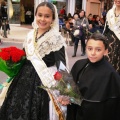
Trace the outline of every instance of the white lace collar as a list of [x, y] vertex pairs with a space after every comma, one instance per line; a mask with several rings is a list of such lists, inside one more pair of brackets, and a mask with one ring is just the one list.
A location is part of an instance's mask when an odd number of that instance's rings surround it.
[[31, 31], [28, 35], [26, 40], [24, 44], [27, 56], [30, 56], [35, 52], [41, 56], [42, 58], [46, 55], [53, 51], [57, 51], [58, 50], [64, 46], [66, 47], [65, 41], [63, 37], [56, 31], [52, 29], [39, 39], [38, 40], [37, 44], [35, 46], [35, 34], [34, 36], [35, 29]]
[[113, 31], [120, 41], [120, 14], [117, 18], [115, 15], [115, 8], [117, 7], [113, 6], [113, 8], [108, 11], [107, 16], [107, 21], [108, 23], [109, 29]]

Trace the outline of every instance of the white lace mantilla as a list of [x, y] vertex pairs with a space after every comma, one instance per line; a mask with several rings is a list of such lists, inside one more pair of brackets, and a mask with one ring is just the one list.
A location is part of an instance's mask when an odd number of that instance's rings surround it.
[[109, 29], [113, 31], [120, 41], [120, 15], [116, 17], [115, 14], [115, 6], [113, 6], [113, 8], [108, 11], [107, 16], [107, 20], [109, 28]]
[[[34, 54], [34, 52], [40, 55], [42, 58], [46, 55], [53, 51], [53, 52], [56, 51], [57, 51], [64, 46], [66, 47], [65, 41], [63, 37], [59, 34], [58, 33], [53, 31], [54, 30], [51, 30], [48, 32], [43, 36], [39, 39], [38, 38], [38, 42], [35, 44], [34, 36], [35, 38], [34, 33], [36, 31], [32, 30], [28, 35], [26, 40], [24, 44], [24, 46], [25, 46], [28, 59], [30, 58], [28, 57]], [[31, 49], [28, 49], [29, 48]]]

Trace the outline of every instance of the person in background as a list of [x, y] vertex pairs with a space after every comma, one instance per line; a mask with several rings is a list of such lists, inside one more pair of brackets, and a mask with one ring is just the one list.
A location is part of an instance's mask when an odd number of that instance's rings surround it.
[[25, 22], [25, 10], [23, 4], [21, 4], [20, 9], [20, 20], [21, 24], [24, 24]]
[[2, 27], [3, 33], [2, 31], [3, 37], [7, 38], [6, 25], [6, 20], [8, 19], [7, 10], [7, 3], [4, 1], [2, 1], [1, 4], [1, 9], [2, 23]]
[[66, 58], [67, 58], [65, 49], [66, 45], [64, 39], [59, 32], [58, 17], [57, 9], [56, 6], [49, 2], [41, 2], [37, 7], [35, 13], [35, 18], [33, 24], [33, 29], [28, 33], [23, 45], [23, 47], [26, 53], [26, 60], [24, 64], [18, 74], [13, 79], [8, 90], [2, 105], [0, 108], [0, 120], [59, 120], [59, 117], [61, 120], [65, 119], [64, 111], [61, 106], [57, 105], [59, 104], [52, 93], [41, 88], [39, 86], [43, 85], [44, 86], [49, 87], [55, 84], [55, 81], [53, 76], [56, 72], [59, 67], [60, 60], [64, 65], [68, 66], [67, 65], [67, 61]]
[[105, 8], [102, 13], [102, 16], [105, 24], [106, 18], [107, 10], [106, 12]]
[[106, 18], [106, 25], [105, 25], [103, 34], [107, 37], [109, 43], [108, 54], [107, 58], [110, 63], [112, 64], [115, 69], [119, 74], [120, 76], [120, 0], [114, 0], [114, 4], [112, 8], [108, 11]]
[[78, 29], [79, 27], [80, 31], [80, 34], [78, 38], [77, 40], [76, 38], [74, 45], [75, 43], [74, 48], [74, 53], [72, 57], [76, 57], [76, 50], [78, 47], [79, 40], [81, 40], [81, 46], [82, 50], [81, 48], [82, 53], [81, 56], [84, 56], [85, 54], [85, 46], [86, 32], [89, 28], [89, 25], [88, 20], [85, 15], [85, 11], [84, 10], [80, 10], [79, 15], [79, 19], [76, 20], [74, 25], [74, 29]]
[[92, 21], [93, 15], [90, 13], [87, 18], [88, 18], [89, 25], [93, 24], [93, 19]]
[[99, 31], [101, 34], [103, 32], [104, 26], [104, 25], [101, 21], [99, 16], [97, 14], [94, 22], [94, 23], [96, 31]]
[[[73, 18], [68, 18], [68, 20], [65, 22], [65, 29], [69, 33], [68, 35], [69, 35], [70, 38], [71, 38], [72, 41], [70, 42], [71, 47], [74, 41], [74, 35], [73, 35]], [[69, 39], [69, 38], [66, 38]], [[68, 36], [67, 37], [68, 37]]]
[[68, 105], [68, 109], [67, 110], [67, 120], [119, 120], [120, 118], [120, 77], [111, 64], [106, 60], [104, 56], [106, 56], [108, 52], [108, 44], [105, 36], [100, 33], [93, 33], [88, 39], [86, 43], [86, 50], [87, 58], [85, 59], [80, 60], [76, 61], [71, 70], [71, 75], [72, 73], [73, 78], [78, 86], [82, 96], [83, 96], [83, 100], [80, 106], [73, 104], [69, 105], [70, 102], [69, 97], [65, 96], [60, 96], [59, 95], [58, 100], [62, 105]]
[[73, 18], [73, 26], [75, 26], [75, 21], [79, 18], [79, 14], [78, 13], [74, 13]]
[[93, 19], [93, 15], [90, 13], [88, 16], [89, 29], [90, 32], [93, 33], [97, 30], [95, 30], [95, 25]]
[[92, 20], [95, 21], [97, 15], [93, 15], [93, 16]]
[[[80, 24], [79, 20], [80, 22], [79, 14], [75, 13], [73, 16], [73, 33], [77, 28], [78, 30], [80, 28]], [[72, 56], [72, 57], [76, 57], [77, 49], [78, 49], [78, 45], [80, 38], [80, 34], [76, 35], [78, 36], [74, 36], [74, 52]]]
[[7, 34], [10, 34], [10, 25], [8, 19], [6, 22], [6, 30]]
[[26, 18], [26, 22], [27, 24], [31, 24], [33, 22], [32, 19], [32, 14], [33, 14], [31, 10], [29, 9], [28, 9], [25, 14]]
[[61, 14], [58, 15], [59, 19], [59, 29], [60, 33], [61, 31], [65, 26], [65, 23], [63, 17], [63, 15]]
[[72, 13], [68, 13], [67, 18], [72, 18], [74, 17], [70, 14]]
[[60, 9], [60, 14], [62, 14], [64, 19], [67, 17], [66, 10], [66, 6], [63, 6], [61, 10]]
[[3, 23], [2, 21], [2, 36], [5, 38], [7, 38], [7, 33], [6, 26], [6, 22], [5, 19]]

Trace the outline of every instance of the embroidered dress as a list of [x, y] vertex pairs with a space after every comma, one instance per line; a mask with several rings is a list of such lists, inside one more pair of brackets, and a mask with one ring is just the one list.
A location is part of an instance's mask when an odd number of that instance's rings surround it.
[[[44, 90], [37, 87], [43, 84], [42, 83], [41, 80], [36, 71], [32, 63], [31, 62], [31, 58], [29, 57], [33, 56], [34, 52], [34, 41], [30, 38], [34, 37], [34, 30], [32, 30], [28, 35], [28, 36], [24, 45], [25, 45], [25, 50], [27, 54], [27, 59], [25, 63], [17, 76], [15, 77], [10, 86], [7, 93], [7, 97], [6, 97], [2, 106], [0, 110], [0, 120], [45, 120], [49, 120], [49, 103], [50, 99], [47, 92]], [[57, 65], [58, 66], [59, 61], [61, 61], [65, 64], [66, 64], [65, 55], [64, 43], [61, 37], [62, 36], [58, 36], [54, 35], [51, 37], [47, 38], [45, 42], [41, 41], [47, 36], [49, 36], [50, 31], [46, 33], [45, 34], [45, 35], [40, 38], [39, 37], [38, 43], [35, 47], [40, 49], [36, 49], [37, 54], [39, 54], [42, 58], [42, 59], [48, 68], [49, 68], [52, 66]], [[31, 49], [28, 48], [30, 47]], [[59, 46], [58, 44], [59, 42]]]
[[[58, 18], [57, 10], [54, 4], [53, 6], [55, 10], [55, 18], [49, 31], [44, 32], [43, 35], [36, 39], [37, 34], [37, 30], [39, 27], [36, 22], [36, 15], [32, 25], [34, 29], [29, 32], [23, 45], [24, 48], [26, 53], [26, 61], [18, 74], [12, 81], [8, 89], [6, 96], [2, 105], [0, 109], [0, 120], [65, 120], [66, 111], [66, 107], [61, 106], [57, 101], [55, 95], [57, 94], [52, 91], [48, 90], [46, 91], [41, 88], [38, 87], [42, 85], [43, 85], [49, 88], [50, 87], [55, 84], [55, 81], [53, 76], [57, 70], [60, 62], [62, 60], [63, 64], [67, 65], [67, 57], [65, 49], [66, 46], [64, 38], [60, 35], [59, 31]], [[47, 1], [46, 4], [48, 4]]]
[[113, 6], [113, 8], [109, 10], [107, 14], [106, 25], [104, 31], [104, 35], [107, 36], [109, 44], [109, 49], [108, 49], [109, 51], [107, 59], [108, 59], [108, 60], [113, 66], [120, 75], [120, 15], [116, 16], [115, 13], [115, 8], [117, 7]]

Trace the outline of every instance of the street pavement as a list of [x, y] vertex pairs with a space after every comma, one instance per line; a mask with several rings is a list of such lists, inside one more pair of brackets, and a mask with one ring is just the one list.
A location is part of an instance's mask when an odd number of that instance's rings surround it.
[[[27, 34], [32, 28], [32, 26], [30, 25], [10, 25], [11, 31], [10, 29], [10, 34], [8, 34], [7, 38], [3, 38], [1, 35], [0, 37], [2, 41], [2, 44], [0, 44], [0, 48], [5, 47], [11, 46], [15, 46], [21, 48], [22, 48], [22, 44], [24, 40], [25, 39]], [[73, 46], [69, 46], [69, 44], [66, 49], [67, 50], [68, 58], [69, 70], [70, 70], [75, 62], [80, 59], [86, 58], [86, 54], [85, 56], [80, 56], [81, 54], [81, 46], [79, 43], [79, 45], [76, 57], [73, 58], [72, 56], [74, 47]], [[4, 73], [0, 71], [0, 83], [3, 83], [7, 77]], [[66, 38], [65, 39], [66, 41]]]
[[10, 24], [10, 34], [7, 34], [7, 38], [3, 38], [1, 35], [0, 37], [3, 42], [5, 41], [5, 42], [7, 41], [10, 42], [8, 41], [13, 42], [23, 42], [27, 34], [32, 28], [32, 26], [30, 25], [19, 25], [15, 24], [17, 25], [13, 24]]

